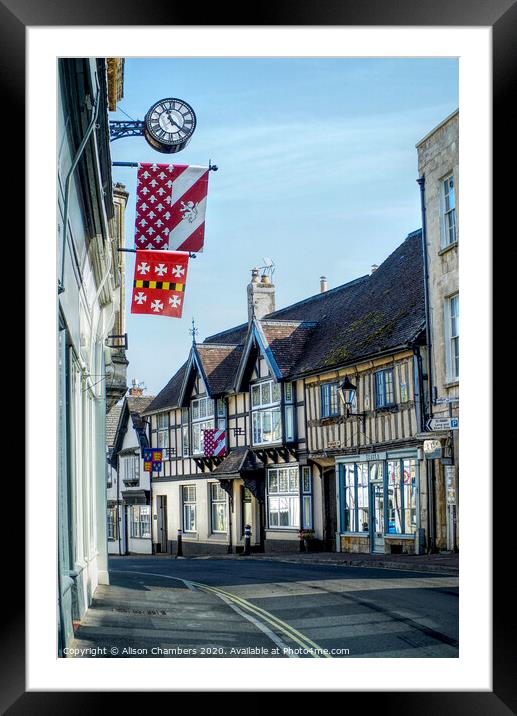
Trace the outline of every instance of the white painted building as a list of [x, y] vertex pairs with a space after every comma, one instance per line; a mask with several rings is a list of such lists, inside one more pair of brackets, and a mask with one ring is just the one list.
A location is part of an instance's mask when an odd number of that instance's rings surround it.
[[58, 64], [58, 203], [57, 210], [58, 232], [58, 367], [58, 576], [59, 650], [60, 656], [73, 637], [73, 624], [82, 618], [90, 603], [97, 585], [108, 583], [105, 506], [106, 484], [106, 411], [127, 391], [121, 368], [119, 380], [107, 401], [105, 377], [113, 366], [113, 350], [108, 346], [120, 300], [120, 281], [112, 185], [108, 111], [115, 109], [122, 92], [123, 61], [115, 59], [81, 58], [60, 60]]
[[149, 445], [147, 435], [147, 425], [142, 413], [153, 400], [155, 396], [142, 396], [142, 390], [135, 382], [121, 406], [108, 460], [107, 513], [107, 531], [108, 553], [116, 555], [137, 554], [152, 554], [151, 525], [151, 498], [150, 473], [144, 470], [143, 449]]

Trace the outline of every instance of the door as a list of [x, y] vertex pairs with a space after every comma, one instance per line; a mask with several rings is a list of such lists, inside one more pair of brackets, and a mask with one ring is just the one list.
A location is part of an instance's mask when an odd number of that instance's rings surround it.
[[382, 482], [371, 483], [371, 490], [372, 498], [371, 502], [373, 507], [372, 534], [372, 552], [377, 553], [384, 553], [384, 535], [385, 531], [384, 520], [384, 486]]
[[336, 482], [336, 474], [334, 468], [324, 471], [323, 477], [324, 499], [324, 539], [326, 551], [336, 551], [337, 516], [337, 505]]
[[158, 547], [160, 552], [164, 553], [168, 551], [168, 546], [167, 513], [167, 496], [160, 495], [157, 496], [158, 502], [158, 522], [157, 526], [158, 534], [157, 533]]

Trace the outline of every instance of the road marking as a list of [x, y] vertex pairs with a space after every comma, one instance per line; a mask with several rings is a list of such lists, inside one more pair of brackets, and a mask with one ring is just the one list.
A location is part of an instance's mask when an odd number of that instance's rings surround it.
[[[332, 658], [323, 648], [306, 636], [287, 623], [281, 620], [269, 612], [257, 606], [238, 596], [217, 587], [212, 587], [201, 583], [193, 582], [198, 588], [209, 590], [219, 594], [224, 595], [235, 602], [239, 603], [242, 607], [251, 611], [267, 621], [284, 633], [288, 637], [310, 652], [311, 656], [315, 658], [322, 658], [320, 657]], [[316, 653], [312, 652], [315, 648]], [[322, 652], [321, 654], [316, 652]]]
[[[148, 576], [155, 576], [182, 582], [186, 584], [187, 582], [194, 587], [212, 592], [217, 596], [224, 597], [232, 601], [234, 606], [238, 605], [266, 621], [304, 649], [308, 651], [313, 658], [322, 658], [320, 657], [332, 658], [330, 654], [324, 653], [324, 649], [302, 633], [265, 610], [252, 604], [246, 600], [222, 589], [182, 578], [162, 574], [130, 570], [109, 570], [115, 573], [119, 573], [126, 574], [130, 573], [137, 574], [144, 574]], [[264, 629], [269, 629], [264, 625]], [[316, 649], [316, 653], [312, 650]]]
[[247, 614], [223, 594], [216, 594], [221, 599], [232, 609], [242, 617], [254, 624], [256, 627], [268, 636], [277, 646], [281, 648], [283, 652], [287, 654], [289, 658], [299, 658], [297, 654], [291, 652], [287, 644], [270, 629], [264, 624], [250, 614]]

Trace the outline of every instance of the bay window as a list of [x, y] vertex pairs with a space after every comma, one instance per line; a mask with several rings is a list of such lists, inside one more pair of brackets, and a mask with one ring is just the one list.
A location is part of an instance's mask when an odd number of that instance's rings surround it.
[[272, 380], [268, 380], [251, 386], [252, 427], [253, 445], [258, 445], [277, 442], [281, 442], [282, 436], [281, 411], [280, 407], [281, 393], [281, 388], [280, 384]]
[[202, 454], [204, 450], [204, 439], [203, 430], [210, 429], [215, 427], [214, 414], [214, 400], [207, 397], [191, 400], [191, 407], [192, 429], [192, 454]]
[[267, 476], [268, 502], [268, 528], [300, 528], [300, 489], [299, 466], [269, 469]]

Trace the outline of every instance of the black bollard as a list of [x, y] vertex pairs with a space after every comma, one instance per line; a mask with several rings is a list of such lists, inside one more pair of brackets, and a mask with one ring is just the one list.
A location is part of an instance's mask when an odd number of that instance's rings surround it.
[[182, 530], [178, 528], [177, 533], [177, 550], [176, 557], [183, 557], [182, 544]]
[[250, 524], [245, 526], [244, 535], [245, 539], [244, 540], [244, 550], [243, 554], [246, 556], [250, 555], [251, 535], [251, 528]]

